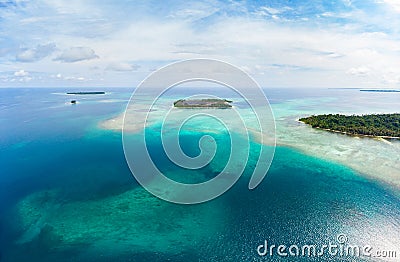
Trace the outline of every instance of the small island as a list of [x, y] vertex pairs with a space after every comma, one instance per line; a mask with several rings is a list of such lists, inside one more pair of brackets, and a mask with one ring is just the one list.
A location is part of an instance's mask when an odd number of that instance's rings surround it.
[[353, 135], [399, 139], [400, 137], [400, 114], [396, 113], [397, 114], [382, 114], [360, 115], [352, 115], [350, 116], [338, 114], [315, 115], [299, 119], [300, 121], [310, 125], [314, 128], [318, 128], [334, 132], [339, 132], [344, 134]]
[[98, 95], [105, 94], [105, 92], [103, 91], [81, 91], [79, 92], [67, 92], [68, 95]]
[[213, 98], [209, 99], [188, 99], [190, 100], [181, 99], [174, 102], [174, 107], [179, 108], [216, 108], [223, 109], [230, 108], [233, 106], [229, 103], [232, 103], [232, 101], [224, 99], [216, 99]]
[[392, 93], [396, 93], [400, 92], [400, 90], [386, 89], [362, 89], [359, 91], [364, 92], [377, 92]]

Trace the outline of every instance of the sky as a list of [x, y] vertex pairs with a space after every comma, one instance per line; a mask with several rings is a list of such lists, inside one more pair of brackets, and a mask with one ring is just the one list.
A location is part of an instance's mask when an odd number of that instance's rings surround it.
[[290, 0], [248, 1], [138, 0], [0, 0], [0, 87], [135, 87], [152, 72], [170, 63], [191, 58], [211, 58], [228, 62], [246, 71], [263, 87], [281, 87], [400, 88], [400, 0]]

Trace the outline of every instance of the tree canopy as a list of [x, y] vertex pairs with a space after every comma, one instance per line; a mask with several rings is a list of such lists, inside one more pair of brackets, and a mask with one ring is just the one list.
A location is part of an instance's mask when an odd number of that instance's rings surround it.
[[381, 136], [390, 137], [400, 137], [400, 114], [382, 114], [360, 115], [350, 115], [352, 116], [337, 114], [333, 114], [315, 115], [299, 119], [300, 121], [310, 125], [315, 128], [320, 128], [355, 135]]

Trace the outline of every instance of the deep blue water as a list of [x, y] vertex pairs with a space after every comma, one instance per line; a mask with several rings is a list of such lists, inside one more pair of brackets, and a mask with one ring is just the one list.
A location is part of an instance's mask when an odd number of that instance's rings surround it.
[[[210, 230], [196, 225], [177, 227], [170, 221], [162, 222], [165, 231], [183, 233], [190, 238], [193, 233], [193, 242], [180, 246], [180, 242], [166, 242], [167, 248], [148, 250], [133, 245], [126, 249], [118, 246], [120, 242], [110, 240], [109, 251], [102, 253], [95, 239], [91, 244], [88, 238], [69, 244], [62, 243], [56, 234], [56, 225], [50, 220], [36, 237], [22, 244], [18, 241], [23, 233], [17, 206], [26, 197], [37, 192], [55, 189], [60, 191], [57, 201], [61, 203], [60, 210], [69, 203], [83, 203], [87, 201], [96, 201], [118, 195], [138, 187], [127, 166], [123, 152], [120, 132], [103, 130], [98, 127], [99, 121], [112, 117], [123, 111], [131, 89], [110, 89], [108, 95], [79, 97], [80, 101], [77, 105], [68, 104], [71, 97], [63, 95], [61, 89], [0, 89], [0, 255], [0, 261], [198, 261], [263, 261], [256, 253], [257, 246], [268, 240], [276, 244], [323, 244], [329, 241], [334, 242], [337, 234], [346, 234], [353, 243], [369, 241], [383, 249], [387, 243], [399, 243], [400, 229], [400, 199], [390, 192], [346, 167], [303, 154], [290, 148], [278, 147], [271, 169], [262, 184], [254, 192], [247, 189], [250, 169], [246, 170], [240, 181], [224, 195], [208, 203], [194, 206], [184, 206], [172, 204], [159, 200], [159, 205], [171, 212], [182, 215], [197, 211], [200, 219], [217, 207], [221, 207], [221, 215], [211, 219], [214, 228], [207, 237], [196, 238], [197, 233]], [[171, 171], [171, 177], [179, 180], [179, 171], [174, 175], [172, 165], [163, 154], [157, 139], [148, 145], [160, 168]], [[193, 133], [181, 137], [182, 148], [189, 156], [198, 154], [198, 138], [203, 134]], [[302, 98], [299, 91], [271, 90], [271, 103], [277, 103], [289, 99]], [[144, 228], [158, 219], [162, 220], [163, 213], [154, 212], [140, 222]], [[208, 166], [196, 172], [208, 179], [215, 176]], [[318, 97], [315, 91], [306, 91], [303, 96]], [[227, 161], [223, 152], [218, 157], [218, 161]], [[278, 261], [283, 259], [275, 256], [269, 260]], [[146, 210], [146, 204], [135, 208]], [[146, 230], [142, 231], [140, 237], [145, 238]], [[336, 90], [323, 91], [330, 94]], [[86, 227], [90, 229], [93, 225], [88, 223]], [[320, 97], [327, 95], [321, 91]], [[87, 255], [89, 249], [95, 251]], [[126, 236], [134, 233], [127, 231]], [[102, 229], [97, 226], [94, 231]], [[219, 141], [223, 144], [223, 136]], [[349, 258], [340, 259], [354, 261]]]

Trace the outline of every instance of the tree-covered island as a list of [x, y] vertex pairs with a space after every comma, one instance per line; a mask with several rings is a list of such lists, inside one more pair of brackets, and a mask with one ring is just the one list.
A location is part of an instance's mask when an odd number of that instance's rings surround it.
[[333, 114], [315, 115], [299, 119], [300, 121], [310, 125], [314, 128], [321, 128], [330, 131], [339, 132], [351, 135], [357, 135], [379, 137], [396, 138], [400, 138], [400, 114], [396, 113], [397, 114], [382, 114], [360, 115], [352, 115], [350, 116], [338, 114]]
[[77, 92], [67, 92], [68, 95], [98, 95], [105, 94], [105, 92], [103, 91], [79, 91]]
[[213, 98], [209, 99], [187, 99], [189, 100], [181, 99], [174, 102], [174, 107], [181, 108], [219, 108], [221, 109], [230, 108], [233, 106], [229, 103], [232, 103], [232, 101], [224, 99], [216, 99]]

